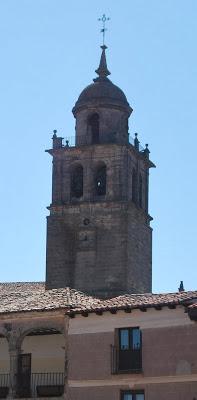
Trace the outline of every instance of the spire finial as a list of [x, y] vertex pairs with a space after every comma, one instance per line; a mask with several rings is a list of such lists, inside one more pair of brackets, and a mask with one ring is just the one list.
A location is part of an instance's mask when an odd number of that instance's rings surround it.
[[107, 17], [106, 16], [104, 13], [102, 17], [97, 20], [102, 22], [102, 29], [99, 31], [102, 33], [103, 37], [103, 44], [102, 44], [104, 47], [105, 43], [105, 33], [107, 30], [106, 25], [105, 27], [106, 21], [109, 21], [110, 19], [111, 18]]
[[105, 51], [107, 48], [107, 46], [103, 45], [101, 47], [102, 51], [100, 61], [99, 67], [95, 71], [99, 76], [98, 78], [94, 79], [94, 82], [104, 80], [108, 80], [107, 76], [110, 75], [110, 72], [107, 67], [107, 64]]
[[103, 35], [103, 43], [101, 47], [102, 50], [100, 62], [98, 69], [95, 71], [99, 76], [98, 78], [94, 79], [94, 83], [95, 82], [103, 80], [108, 80], [107, 76], [110, 75], [110, 72], [107, 67], [107, 64], [105, 51], [107, 48], [107, 46], [105, 44], [105, 33], [107, 29], [105, 25], [106, 21], [110, 20], [111, 19], [105, 16], [107, 15], [103, 14], [104, 15], [100, 18], [98, 20], [102, 22], [102, 27], [101, 32]]

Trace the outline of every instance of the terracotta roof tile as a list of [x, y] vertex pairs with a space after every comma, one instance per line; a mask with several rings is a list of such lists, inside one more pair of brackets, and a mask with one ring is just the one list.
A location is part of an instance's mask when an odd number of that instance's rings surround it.
[[[189, 306], [188, 308], [190, 309], [194, 309], [197, 310], [197, 302], [196, 302], [190, 305]], [[195, 300], [197, 301], [197, 299]]]
[[[143, 309], [152, 307], [173, 306], [171, 307], [181, 304], [187, 303], [193, 300], [193, 299], [197, 299], [197, 291], [188, 291], [190, 292], [185, 292], [157, 294], [126, 294], [112, 299], [106, 300], [100, 300], [100, 304], [95, 304], [90, 309], [87, 304], [83, 309], [83, 310], [88, 312], [92, 312], [100, 310], [100, 311], [128, 309], [132, 309], [139, 308]], [[76, 308], [72, 311], [77, 312], [77, 313], [82, 311], [82, 307]]]
[[62, 308], [77, 307], [91, 307], [93, 302], [95, 299], [73, 289], [67, 288], [55, 289], [49, 290], [45, 290], [45, 285], [43, 282], [25, 283], [20, 283], [0, 283], [0, 313], [18, 312], [29, 311], [34, 311], [53, 310]]
[[74, 289], [68, 288], [45, 290], [45, 284], [42, 282], [26, 283], [22, 283], [4, 283], [0, 284], [0, 313], [20, 312], [31, 311], [56, 310], [64, 308], [66, 313], [71, 315], [74, 313], [111, 311], [123, 309], [129, 309], [155, 307], [166, 306], [173, 306], [197, 299], [197, 291], [161, 294], [128, 294], [107, 300], [98, 299], [87, 295]]

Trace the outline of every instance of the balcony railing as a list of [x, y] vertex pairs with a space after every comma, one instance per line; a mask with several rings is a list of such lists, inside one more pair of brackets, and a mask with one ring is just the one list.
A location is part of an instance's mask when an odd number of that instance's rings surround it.
[[47, 373], [34, 373], [24, 379], [21, 375], [17, 377], [16, 398], [29, 398], [50, 397], [58, 397], [63, 395], [64, 391], [64, 373], [56, 372], [49, 372]]
[[142, 370], [142, 358], [141, 349], [124, 350], [120, 350], [119, 348], [115, 346], [111, 346], [111, 372], [112, 374], [125, 373], [140, 373]]
[[[62, 143], [63, 147], [72, 147], [76, 146], [76, 137], [74, 136], [70, 136], [65, 138]], [[128, 143], [131, 144], [135, 147], [136, 147], [135, 138], [130, 134], [129, 133], [128, 139]], [[144, 147], [141, 146], [140, 142], [138, 142], [137, 150], [142, 152], [143, 150], [144, 152]], [[116, 142], [115, 138], [114, 140], [111, 140], [110, 143], [116, 143]], [[80, 144], [80, 146], [88, 144], [85, 142]]]
[[0, 374], [0, 397], [1, 399], [5, 399], [7, 396], [9, 391], [10, 383], [10, 376], [7, 372], [7, 374]]

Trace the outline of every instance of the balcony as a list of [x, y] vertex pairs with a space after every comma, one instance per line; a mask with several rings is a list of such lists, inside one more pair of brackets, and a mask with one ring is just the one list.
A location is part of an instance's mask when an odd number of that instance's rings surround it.
[[[16, 393], [11, 397], [18, 398], [28, 398], [51, 397], [58, 397], [63, 395], [64, 391], [64, 373], [59, 373], [50, 372], [46, 373], [34, 373], [27, 377], [16, 375]], [[10, 374], [0, 374], [0, 399], [4, 399], [8, 397], [9, 390], [12, 389], [10, 382]]]
[[[71, 137], [67, 137], [63, 140], [61, 140], [59, 147], [64, 147], [66, 148], [78, 146], [82, 146], [90, 144], [96, 144], [94, 143], [90, 143], [87, 141], [87, 137], [85, 137], [81, 138], [81, 142], [77, 144], [76, 141], [76, 136], [69, 136]], [[140, 152], [144, 152], [145, 148], [142, 146], [141, 145], [137, 138], [137, 136], [135, 136], [135, 138], [130, 134], [128, 134], [127, 140], [124, 142], [130, 144], [134, 147]], [[109, 135], [108, 140], [104, 139], [104, 141], [102, 140], [101, 144], [112, 143], [119, 143], [119, 140], [112, 134], [111, 138]], [[99, 142], [96, 143], [99, 144]]]
[[58, 397], [63, 395], [64, 391], [64, 373], [56, 372], [58, 373], [52, 372], [46, 373], [33, 373], [30, 375], [25, 377], [20, 375], [17, 376], [16, 393], [15, 398], [30, 398], [51, 397]]
[[111, 346], [111, 373], [113, 374], [128, 373], [138, 373], [142, 372], [142, 358], [141, 349], [124, 350], [120, 350], [119, 348], [115, 346]]
[[3, 399], [7, 397], [9, 392], [10, 382], [10, 376], [7, 372], [6, 374], [0, 374], [0, 399]]
[[52, 397], [59, 397], [63, 395], [64, 391], [64, 373], [59, 373], [49, 372], [47, 373], [34, 373], [29, 376], [27, 375], [26, 377], [17, 375], [16, 378], [16, 389], [14, 394], [13, 392], [13, 388], [10, 381], [10, 374], [0, 374], [0, 399], [7, 399], [9, 392], [12, 393], [10, 398], [29, 398]]
[[33, 398], [50, 397], [56, 398], [64, 395], [65, 346], [65, 339], [63, 334], [55, 328], [46, 326], [48, 327], [35, 328], [31, 331], [28, 330], [26, 335], [24, 335], [21, 341], [20, 348], [10, 354], [8, 348], [8, 340], [4, 337], [0, 335], [0, 399], [11, 398]]

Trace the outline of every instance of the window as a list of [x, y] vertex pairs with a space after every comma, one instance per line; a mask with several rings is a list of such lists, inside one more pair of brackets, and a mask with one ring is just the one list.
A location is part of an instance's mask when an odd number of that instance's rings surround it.
[[125, 391], [121, 393], [121, 400], [145, 400], [144, 393], [144, 391]]
[[141, 336], [140, 329], [138, 328], [123, 328], [119, 330], [119, 344], [120, 350], [133, 350], [140, 349], [141, 345]]
[[71, 179], [71, 197], [79, 198], [83, 196], [83, 168], [81, 165], [77, 165], [72, 172]]
[[118, 361], [118, 371], [123, 371], [140, 372], [142, 368], [141, 345], [141, 333], [140, 329], [138, 327], [134, 328], [123, 328], [119, 329], [119, 338]]
[[137, 203], [137, 174], [135, 169], [133, 169], [132, 176], [132, 201], [135, 203]]
[[92, 144], [98, 144], [99, 142], [99, 115], [96, 113], [95, 113], [89, 117], [88, 122], [88, 127], [90, 131], [91, 135], [91, 140]]
[[142, 176], [140, 174], [139, 181], [139, 205], [142, 209], [142, 202], [143, 188]]
[[101, 196], [106, 194], [106, 167], [107, 166], [103, 165], [97, 169], [95, 177], [95, 191], [97, 196]]

